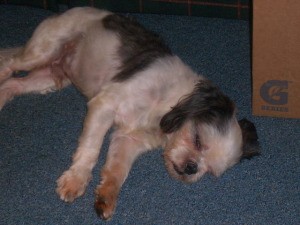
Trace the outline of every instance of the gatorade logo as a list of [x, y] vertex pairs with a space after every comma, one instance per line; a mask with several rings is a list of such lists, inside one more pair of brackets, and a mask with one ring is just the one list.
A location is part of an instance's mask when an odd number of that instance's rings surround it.
[[288, 103], [288, 81], [284, 80], [270, 80], [266, 82], [261, 86], [260, 93], [261, 96], [265, 102], [274, 105], [284, 105]]

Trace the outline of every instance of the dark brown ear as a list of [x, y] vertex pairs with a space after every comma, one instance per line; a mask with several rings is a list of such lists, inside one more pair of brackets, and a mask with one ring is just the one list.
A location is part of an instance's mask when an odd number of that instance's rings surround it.
[[235, 106], [233, 102], [227, 96], [222, 93], [218, 87], [214, 85], [211, 81], [207, 80], [200, 80], [195, 86], [194, 90], [189, 94], [182, 99], [167, 113], [163, 117], [160, 122], [160, 127], [164, 133], [171, 133], [176, 131], [181, 128], [181, 127], [188, 119], [197, 123], [205, 123], [215, 127], [220, 131], [226, 131], [228, 122], [232, 119], [235, 111]]
[[242, 131], [243, 141], [243, 152], [241, 160], [242, 159], [251, 159], [252, 157], [260, 155], [260, 151], [258, 137], [256, 129], [253, 123], [248, 120], [244, 118], [245, 119], [240, 120], [239, 123], [240, 126]]

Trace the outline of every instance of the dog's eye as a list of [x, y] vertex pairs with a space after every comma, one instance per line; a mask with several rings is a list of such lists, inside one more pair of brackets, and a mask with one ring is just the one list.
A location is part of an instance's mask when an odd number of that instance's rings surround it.
[[201, 143], [200, 138], [198, 133], [195, 134], [194, 143], [197, 150], [201, 150]]

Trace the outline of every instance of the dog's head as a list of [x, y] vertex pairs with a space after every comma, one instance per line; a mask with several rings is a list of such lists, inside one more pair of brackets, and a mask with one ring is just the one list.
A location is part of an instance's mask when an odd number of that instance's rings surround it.
[[194, 91], [181, 100], [161, 119], [160, 125], [162, 130], [167, 136], [167, 141], [164, 153], [165, 163], [170, 175], [185, 182], [195, 182], [207, 172], [219, 177], [223, 172], [238, 162], [243, 158], [250, 158], [258, 153], [258, 144], [256, 130], [253, 124], [245, 119], [238, 122], [235, 115], [235, 104], [208, 80], [201, 80], [195, 87]]

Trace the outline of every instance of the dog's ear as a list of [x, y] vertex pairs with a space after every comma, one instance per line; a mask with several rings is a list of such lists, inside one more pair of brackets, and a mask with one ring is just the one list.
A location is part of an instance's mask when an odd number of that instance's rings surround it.
[[248, 120], [244, 118], [245, 119], [240, 120], [239, 123], [240, 126], [242, 131], [243, 141], [243, 152], [241, 160], [242, 159], [251, 159], [252, 157], [260, 155], [260, 150], [257, 132], [255, 127], [253, 123]]
[[226, 129], [227, 122], [233, 117], [235, 109], [234, 103], [216, 87], [213, 83], [208, 80], [200, 80], [195, 86], [194, 90], [175, 105], [168, 113], [164, 115], [160, 122], [160, 126], [163, 132], [167, 133], [171, 133], [179, 129], [187, 120], [191, 120], [197, 123], [205, 123], [216, 127], [220, 132]]
[[187, 119], [189, 113], [188, 110], [190, 103], [190, 102], [187, 98], [181, 101], [176, 105], [167, 113], [163, 116], [160, 122], [160, 126], [163, 132], [166, 133], [171, 133], [180, 129], [180, 128]]

